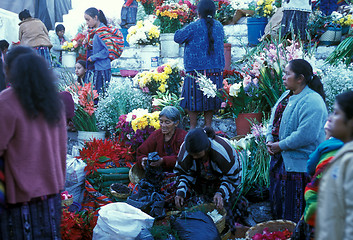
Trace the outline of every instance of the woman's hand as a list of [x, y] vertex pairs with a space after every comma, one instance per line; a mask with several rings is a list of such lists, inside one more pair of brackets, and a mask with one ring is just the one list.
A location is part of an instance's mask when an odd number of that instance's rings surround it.
[[156, 161], [150, 163], [150, 166], [155, 167], [157, 167], [161, 166], [163, 162], [163, 158], [160, 158], [160, 160]]
[[147, 157], [143, 157], [141, 161], [141, 165], [144, 170], [146, 167], [148, 158]]
[[270, 149], [269, 153], [272, 155], [276, 154], [281, 152], [282, 150], [279, 145], [279, 142], [270, 143], [270, 142], [266, 144], [268, 149]]
[[266, 147], [267, 145], [267, 150], [270, 155], [274, 155], [273, 151], [272, 151], [271, 147], [273, 143], [274, 142], [271, 141], [267, 142]]
[[184, 203], [184, 198], [180, 196], [175, 196], [175, 204], [178, 209], [181, 209]]
[[222, 209], [224, 204], [223, 198], [220, 193], [217, 192], [214, 196], [213, 201], [215, 204], [217, 209]]
[[90, 56], [87, 60], [90, 62], [92, 62], [92, 60]]

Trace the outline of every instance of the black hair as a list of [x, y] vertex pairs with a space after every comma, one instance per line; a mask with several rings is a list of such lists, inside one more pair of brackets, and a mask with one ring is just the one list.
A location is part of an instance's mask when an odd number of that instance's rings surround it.
[[347, 91], [336, 96], [336, 102], [341, 110], [345, 113], [347, 120], [352, 119], [353, 117], [353, 91]]
[[30, 13], [28, 9], [24, 9], [24, 10], [20, 12], [18, 16], [20, 17], [18, 18], [22, 21], [24, 19], [31, 18], [31, 17]]
[[214, 22], [214, 17], [216, 9], [216, 7], [213, 1], [211, 0], [201, 0], [198, 5], [197, 8], [197, 10], [199, 14], [202, 19], [205, 19], [207, 28], [208, 39], [209, 43], [208, 45], [207, 54], [210, 55], [213, 53], [214, 53], [214, 38], [212, 33]]
[[323, 85], [319, 77], [313, 73], [313, 69], [310, 63], [303, 59], [294, 59], [289, 62], [289, 66], [291, 70], [295, 73], [296, 77], [298, 77], [303, 74], [305, 81], [306, 85], [307, 85], [313, 90], [319, 94], [323, 99], [325, 102], [325, 95]]
[[9, 43], [5, 40], [0, 40], [0, 50], [3, 51], [9, 47]]
[[60, 31], [65, 31], [65, 28], [63, 24], [58, 24], [55, 28], [55, 32], [58, 33]]
[[85, 70], [86, 68], [86, 61], [80, 59], [80, 60], [77, 61], [77, 63], [79, 63]]
[[107, 20], [102, 10], [99, 10], [93, 7], [89, 8], [85, 11], [85, 15], [86, 14], [92, 17], [93, 19], [96, 16], [98, 16], [98, 20], [103, 23], [103, 24], [107, 26]]
[[189, 131], [185, 138], [185, 147], [188, 153], [197, 153], [201, 152], [205, 150], [206, 151], [210, 148], [211, 144], [209, 140], [209, 138], [214, 139], [215, 137], [215, 133], [213, 129], [209, 127], [204, 128], [206, 129], [198, 128], [196, 128]]
[[62, 110], [63, 106], [55, 85], [55, 77], [51, 70], [48, 69], [47, 64], [44, 58], [38, 55], [30, 48], [21, 46], [17, 46], [10, 50], [7, 55], [5, 62], [8, 73], [8, 78], [19, 100], [27, 115], [31, 118], [36, 118], [42, 113], [47, 122], [52, 125], [60, 121], [62, 117]]

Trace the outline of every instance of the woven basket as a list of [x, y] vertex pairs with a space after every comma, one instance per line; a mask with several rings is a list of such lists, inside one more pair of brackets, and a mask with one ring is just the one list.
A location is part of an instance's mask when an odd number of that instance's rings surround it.
[[[206, 214], [209, 212], [211, 212], [216, 208], [214, 203], [208, 203], [206, 204], [202, 204], [191, 208], [190, 211], [201, 211], [205, 213]], [[216, 226], [219, 233], [223, 233], [221, 232], [224, 230], [225, 226], [226, 215], [227, 215], [226, 211], [223, 207], [221, 210], [218, 210], [219, 214], [223, 215], [222, 216], [222, 218], [216, 222], [215, 223]]]
[[[110, 187], [110, 191], [112, 195], [120, 199], [127, 199], [131, 194], [131, 188], [130, 190], [126, 185], [118, 183], [113, 183]], [[112, 186], [116, 184], [121, 185], [127, 188], [128, 189], [129, 189], [129, 193], [122, 193], [116, 192], [116, 191], [112, 189]]]
[[66, 199], [61, 201], [61, 205], [65, 207], [66, 206], [70, 206], [73, 202], [73, 197]]
[[267, 227], [269, 232], [279, 231], [283, 231], [286, 229], [287, 229], [291, 232], [293, 232], [296, 226], [297, 225], [293, 222], [288, 220], [272, 220], [274, 221], [269, 221], [261, 223], [258, 224], [250, 228], [246, 233], [246, 240], [251, 240], [254, 235], [258, 233], [262, 234], [264, 229]]
[[135, 164], [129, 171], [129, 178], [130, 182], [131, 182], [135, 185], [143, 178], [145, 177], [145, 171], [141, 169]]

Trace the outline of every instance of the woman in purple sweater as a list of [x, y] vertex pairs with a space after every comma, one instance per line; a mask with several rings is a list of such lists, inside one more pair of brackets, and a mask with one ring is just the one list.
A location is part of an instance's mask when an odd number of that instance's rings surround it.
[[64, 189], [66, 169], [66, 121], [64, 108], [56, 88], [53, 73], [48, 69], [44, 58], [35, 54], [32, 49], [25, 47], [15, 47], [8, 53], [5, 63], [6, 77], [11, 86], [0, 93], [0, 118], [2, 122], [0, 126], [0, 155], [4, 160], [6, 189], [5, 193], [6, 197], [5, 209], [0, 216], [0, 239], [60, 239], [61, 203], [60, 191]]

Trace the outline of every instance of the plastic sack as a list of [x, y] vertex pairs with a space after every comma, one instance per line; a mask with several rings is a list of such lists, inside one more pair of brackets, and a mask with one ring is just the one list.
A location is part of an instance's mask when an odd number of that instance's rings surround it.
[[116, 202], [104, 206], [100, 209], [98, 213], [99, 215], [96, 226], [93, 230], [93, 240], [117, 240], [115, 239], [124, 240], [134, 240], [143, 228], [148, 228], [152, 227], [155, 219], [140, 210], [124, 202]]
[[135, 239], [136, 240], [154, 240], [154, 238], [151, 233], [148, 229], [142, 229], [138, 235]]
[[212, 219], [204, 213], [200, 211], [194, 212], [182, 212], [181, 216], [171, 221], [172, 229], [176, 230], [178, 235], [179, 239], [184, 240], [193, 240], [197, 239], [208, 240], [221, 240], [216, 226]]
[[73, 201], [79, 203], [81, 203], [83, 199], [83, 195], [85, 187], [84, 185], [85, 177], [85, 173], [84, 168], [86, 167], [86, 163], [79, 159], [69, 156], [66, 161], [66, 175], [65, 190], [69, 192], [69, 194], [73, 195]]

